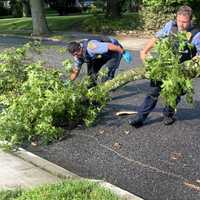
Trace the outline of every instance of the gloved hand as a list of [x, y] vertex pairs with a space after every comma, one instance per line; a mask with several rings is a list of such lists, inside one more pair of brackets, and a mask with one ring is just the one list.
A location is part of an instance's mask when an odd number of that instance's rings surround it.
[[132, 61], [133, 57], [130, 51], [126, 50], [124, 51], [122, 57], [123, 55], [123, 58], [127, 64], [130, 64]]

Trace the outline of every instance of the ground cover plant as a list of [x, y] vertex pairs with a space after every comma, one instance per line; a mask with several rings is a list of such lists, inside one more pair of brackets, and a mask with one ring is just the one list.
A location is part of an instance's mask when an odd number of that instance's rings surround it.
[[0, 193], [0, 200], [12, 200], [20, 196], [22, 192], [22, 190], [17, 188], [18, 189], [10, 190], [1, 190]]
[[98, 184], [87, 181], [73, 180], [69, 180], [59, 183], [46, 185], [34, 188], [35, 189], [24, 190], [4, 191], [0, 192], [0, 200], [49, 200], [54, 199], [61, 200], [59, 199], [68, 200], [119, 200], [119, 198], [109, 191], [99, 186], [98, 185]]

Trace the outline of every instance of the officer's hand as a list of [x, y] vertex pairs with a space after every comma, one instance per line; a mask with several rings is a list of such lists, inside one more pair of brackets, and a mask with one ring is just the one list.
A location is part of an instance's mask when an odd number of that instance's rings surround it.
[[140, 57], [142, 61], [144, 61], [147, 55], [147, 53], [143, 50], [141, 50], [140, 53]]
[[200, 56], [199, 55], [194, 57], [191, 59], [194, 61], [196, 61], [200, 60]]
[[132, 59], [132, 55], [130, 51], [126, 50], [123, 52], [123, 56], [122, 54], [124, 61], [125, 59], [126, 63], [130, 64], [131, 63], [133, 58]]
[[73, 68], [70, 75], [70, 80], [74, 81], [72, 80], [74, 80], [78, 77], [80, 70]]

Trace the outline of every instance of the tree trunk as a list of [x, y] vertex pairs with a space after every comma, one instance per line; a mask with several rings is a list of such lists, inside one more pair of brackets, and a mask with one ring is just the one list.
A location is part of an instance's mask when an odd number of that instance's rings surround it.
[[44, 4], [43, 0], [30, 0], [31, 12], [32, 16], [33, 30], [33, 35], [38, 36], [44, 35], [48, 35], [50, 32], [48, 28], [48, 27], [44, 12]]

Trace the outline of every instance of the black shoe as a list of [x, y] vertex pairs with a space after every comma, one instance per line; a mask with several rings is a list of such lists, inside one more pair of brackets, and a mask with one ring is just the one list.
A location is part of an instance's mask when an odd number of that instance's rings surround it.
[[144, 121], [145, 120], [141, 117], [137, 116], [132, 119], [128, 121], [130, 125], [136, 127], [134, 128], [138, 128], [142, 126]]
[[163, 121], [164, 125], [167, 125], [165, 126], [173, 124], [176, 120], [176, 118], [174, 117], [169, 117], [165, 116]]

